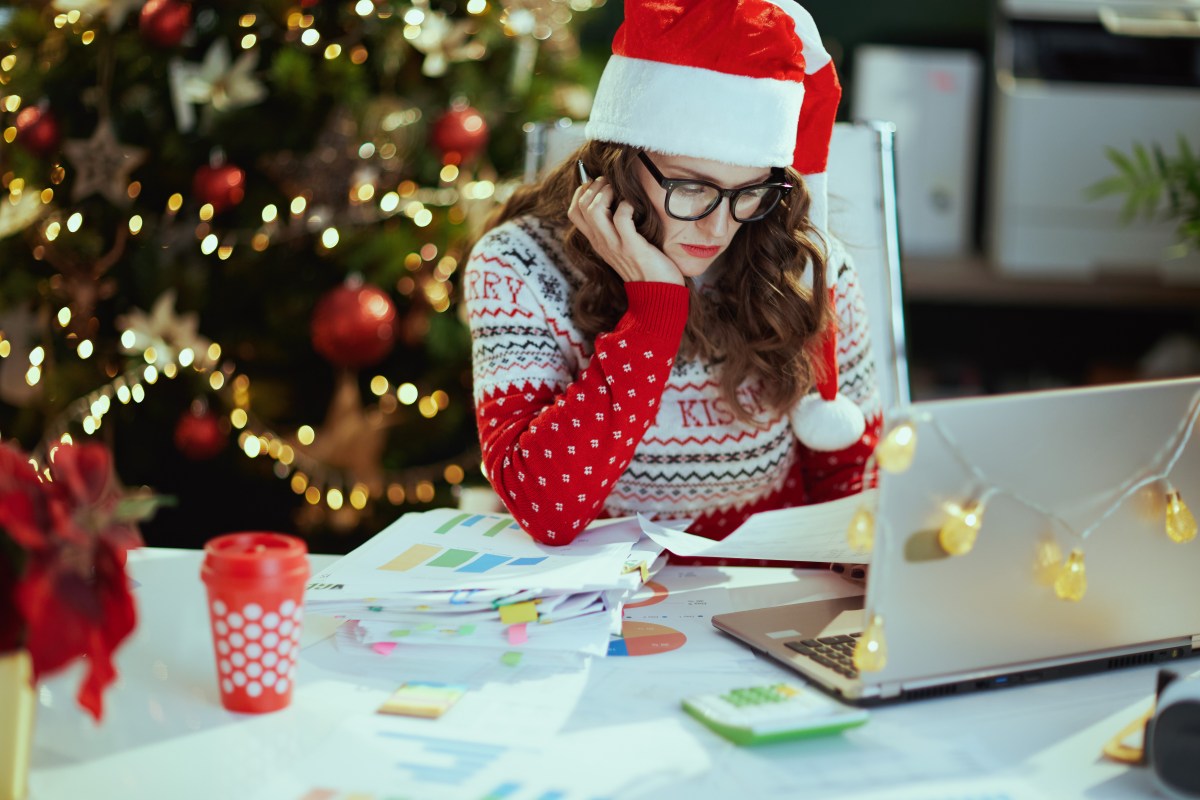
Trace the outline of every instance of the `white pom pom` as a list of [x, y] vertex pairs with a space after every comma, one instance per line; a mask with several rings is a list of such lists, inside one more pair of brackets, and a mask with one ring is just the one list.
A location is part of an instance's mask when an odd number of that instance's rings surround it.
[[817, 393], [811, 393], [803, 398], [790, 415], [792, 427], [801, 443], [814, 450], [826, 452], [842, 450], [856, 443], [865, 431], [865, 418], [858, 406], [840, 394], [831, 401], [826, 401]]

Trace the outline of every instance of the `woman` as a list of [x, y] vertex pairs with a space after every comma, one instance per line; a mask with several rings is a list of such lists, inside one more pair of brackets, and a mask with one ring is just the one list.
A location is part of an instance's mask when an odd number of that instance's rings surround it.
[[486, 475], [521, 527], [544, 544], [568, 544], [596, 517], [644, 513], [662, 518], [694, 518], [690, 532], [720, 539], [757, 511], [828, 500], [858, 491], [881, 424], [863, 304], [853, 269], [824, 229], [824, 165], [840, 88], [810, 16], [797, 6], [779, 7], [765, 0], [680, 0], [643, 5], [630, 1], [596, 96], [586, 142], [574, 158], [509, 199], [473, 250], [466, 271], [466, 303], [473, 336], [476, 408]]

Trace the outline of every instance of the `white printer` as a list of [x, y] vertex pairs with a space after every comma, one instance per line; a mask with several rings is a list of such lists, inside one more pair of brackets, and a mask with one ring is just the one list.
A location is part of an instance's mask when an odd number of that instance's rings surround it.
[[1108, 146], [1129, 154], [1134, 143], [1160, 143], [1168, 153], [1177, 152], [1177, 137], [1182, 133], [1200, 150], [1200, 0], [1001, 0], [996, 37], [986, 240], [991, 260], [999, 272], [1024, 278], [1087, 279], [1101, 272], [1134, 273], [1200, 283], [1200, 253], [1181, 258], [1170, 253], [1176, 240], [1174, 221], [1138, 219], [1127, 226], [1119, 220], [1123, 197], [1088, 199], [1086, 188], [1117, 171], [1104, 154]]

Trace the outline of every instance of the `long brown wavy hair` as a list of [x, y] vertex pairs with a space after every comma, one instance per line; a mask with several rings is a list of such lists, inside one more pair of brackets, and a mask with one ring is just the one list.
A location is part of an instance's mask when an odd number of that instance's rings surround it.
[[[823, 250], [815, 244], [819, 235], [808, 219], [809, 196], [799, 175], [788, 169], [788, 180], [796, 186], [765, 219], [743, 225], [721, 257], [724, 266], [710, 291], [697, 292], [691, 281], [690, 311], [680, 352], [683, 357], [700, 357], [719, 364], [719, 392], [738, 419], [751, 422], [754, 410], [741, 403], [736, 391], [747, 380], [758, 387], [758, 401], [779, 412], [792, 407], [818, 379], [814, 346], [829, 317]], [[514, 218], [531, 215], [562, 232], [565, 253], [585, 279], [571, 300], [574, 323], [589, 340], [613, 329], [627, 308], [623, 279], [596, 254], [587, 239], [567, 218], [568, 207], [579, 182], [576, 159], [582, 159], [589, 176], [608, 175], [617, 198], [632, 203], [638, 231], [650, 242], [661, 247], [662, 233], [659, 219], [637, 176], [642, 167], [635, 148], [592, 140], [536, 184], [519, 187], [487, 223], [485, 231]], [[811, 291], [801, 280], [805, 269], [813, 269]]]

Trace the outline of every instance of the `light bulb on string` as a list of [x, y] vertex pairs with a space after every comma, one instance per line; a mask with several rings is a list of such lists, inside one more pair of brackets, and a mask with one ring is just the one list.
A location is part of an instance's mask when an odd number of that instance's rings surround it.
[[1062, 566], [1054, 583], [1054, 589], [1056, 594], [1061, 600], [1080, 601], [1086, 592], [1087, 584], [1083, 550], [1074, 548]]
[[949, 518], [940, 529], [938, 535], [938, 543], [947, 554], [957, 556], [965, 555], [973, 549], [982, 524], [983, 514], [983, 501], [969, 502], [963, 508], [953, 504], [947, 507]]
[[855, 668], [860, 672], [879, 672], [885, 667], [887, 660], [887, 647], [884, 633], [882, 616], [878, 614], [873, 614], [866, 628], [856, 642], [852, 658]]
[[858, 553], [870, 553], [873, 548], [875, 532], [875, 522], [873, 512], [864, 505], [858, 508], [852, 517], [847, 530], [847, 540], [850, 547]]
[[1167, 483], [1165, 519], [1165, 530], [1171, 540], [1178, 543], [1185, 543], [1194, 539], [1197, 534], [1197, 524], [1194, 516], [1173, 485]]
[[907, 470], [911, 464], [914, 456], [917, 440], [915, 427], [911, 421], [905, 420], [894, 426], [877, 446], [874, 452], [874, 457], [881, 468], [894, 474]]

